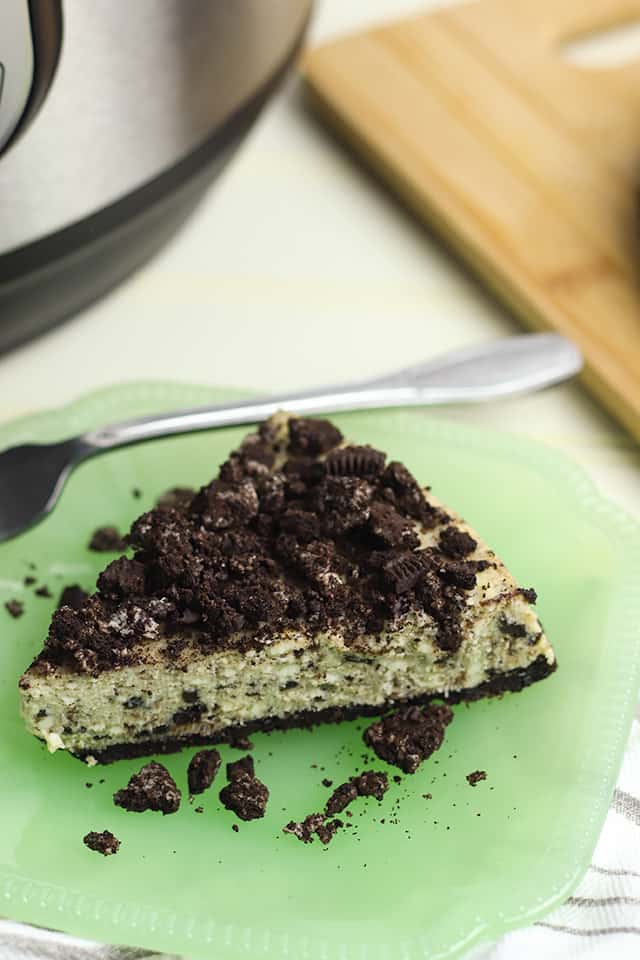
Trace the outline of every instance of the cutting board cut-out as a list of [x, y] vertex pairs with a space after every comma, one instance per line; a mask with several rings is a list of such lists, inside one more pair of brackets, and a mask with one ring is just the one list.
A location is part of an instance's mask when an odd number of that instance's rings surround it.
[[580, 68], [563, 57], [564, 40], [640, 17], [640, 0], [481, 0], [473, 3], [396, 22], [330, 42], [305, 54], [302, 70], [317, 105], [340, 133], [365, 156], [416, 212], [430, 222], [529, 326], [563, 331], [583, 349], [587, 363], [584, 380], [613, 414], [640, 437], [640, 61], [598, 70]]

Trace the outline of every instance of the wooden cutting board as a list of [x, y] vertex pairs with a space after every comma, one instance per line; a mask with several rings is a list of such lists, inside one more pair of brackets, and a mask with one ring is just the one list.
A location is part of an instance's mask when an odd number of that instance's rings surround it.
[[563, 57], [562, 40], [640, 16], [640, 0], [481, 0], [474, 3], [389, 24], [324, 45], [306, 54], [302, 67], [315, 101], [337, 129], [379, 170], [411, 207], [437, 228], [478, 273], [531, 327], [560, 330], [581, 346], [588, 364], [584, 379], [611, 412], [640, 437], [640, 62], [597, 71], [574, 66]]

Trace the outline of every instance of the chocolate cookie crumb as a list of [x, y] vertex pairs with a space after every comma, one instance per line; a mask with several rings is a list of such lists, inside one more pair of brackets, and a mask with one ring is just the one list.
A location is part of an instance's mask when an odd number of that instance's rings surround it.
[[194, 808], [194, 812], [198, 814], [202, 814], [204, 812], [204, 808], [201, 806], [199, 806]]
[[187, 773], [188, 779], [189, 791], [191, 795], [201, 794], [210, 787], [216, 775], [221, 764], [221, 758], [219, 752], [214, 749], [200, 751], [193, 756], [189, 764]]
[[537, 600], [537, 594], [534, 588], [520, 588], [519, 592], [524, 599], [531, 604], [535, 604]]
[[46, 598], [51, 598], [52, 594], [47, 585], [45, 584], [35, 590], [34, 592], [36, 596]]
[[85, 591], [77, 584], [66, 586], [62, 591], [57, 606], [58, 609], [64, 606], [68, 606], [75, 610], [79, 610], [86, 599], [88, 599], [89, 594]]
[[359, 796], [372, 796], [381, 801], [389, 786], [387, 774], [382, 772], [369, 770], [364, 772], [352, 780], [356, 787]]
[[11, 599], [5, 603], [4, 606], [13, 619], [18, 619], [24, 614], [24, 603], [16, 599]]
[[322, 785], [328, 788], [332, 786], [333, 785], [333, 781], [331, 779], [327, 778], [323, 778], [322, 783]]
[[226, 770], [227, 778], [228, 780], [232, 780], [241, 774], [246, 774], [253, 777], [255, 774], [254, 762], [252, 756], [246, 756], [237, 760], [227, 764]]
[[238, 824], [234, 823], [233, 825], [232, 823], [232, 830], [236, 833], [240, 832], [239, 831], [239, 827]]
[[487, 776], [486, 772], [481, 770], [477, 770], [473, 772], [466, 775], [466, 780], [468, 781], [469, 785], [473, 787], [479, 782], [486, 780]]
[[87, 788], [91, 788], [93, 787], [93, 783], [91, 782], [85, 782], [85, 787]]
[[406, 773], [414, 773], [420, 764], [441, 746], [446, 728], [453, 718], [452, 710], [447, 705], [430, 705], [423, 708], [415, 706], [403, 709], [388, 715], [373, 724], [365, 730], [364, 737], [365, 742], [382, 759], [400, 768]]
[[127, 787], [116, 792], [113, 797], [114, 803], [131, 812], [142, 812], [147, 810], [160, 811], [165, 815], [175, 813], [180, 806], [181, 794], [175, 782], [165, 767], [157, 762], [150, 762], [130, 778]]
[[127, 548], [127, 544], [115, 526], [104, 526], [95, 530], [92, 535], [88, 545], [88, 549], [95, 552], [118, 552], [123, 551]]
[[105, 856], [116, 854], [120, 846], [120, 840], [115, 837], [110, 831], [106, 830], [100, 833], [92, 831], [86, 834], [83, 838], [83, 842], [90, 850], [101, 853]]
[[329, 798], [325, 806], [325, 813], [330, 816], [343, 811], [351, 802], [357, 798], [358, 792], [356, 785], [351, 781], [347, 781], [337, 787]]
[[36, 577], [35, 577], [31, 575], [27, 575], [26, 577], [25, 575], [23, 582], [25, 587], [27, 587], [31, 586], [36, 583]]
[[220, 792], [220, 799], [225, 807], [233, 812], [242, 820], [247, 821], [264, 817], [269, 794], [268, 788], [255, 776], [252, 757], [248, 756], [227, 765], [227, 775], [229, 782]]
[[324, 823], [316, 828], [316, 834], [323, 845], [328, 845], [336, 834], [337, 830], [344, 826], [343, 821], [339, 819], [334, 819]]
[[474, 551], [477, 546], [477, 542], [467, 533], [451, 525], [445, 528], [441, 533], [439, 539], [439, 546], [442, 552], [447, 556], [455, 560], [462, 559]]
[[134, 499], [140, 499], [142, 495], [142, 491], [137, 487], [133, 487], [131, 492]]

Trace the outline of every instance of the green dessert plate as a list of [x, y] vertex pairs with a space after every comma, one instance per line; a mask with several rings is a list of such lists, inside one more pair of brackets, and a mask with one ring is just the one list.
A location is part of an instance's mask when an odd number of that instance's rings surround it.
[[[176, 815], [131, 814], [113, 805], [112, 795], [142, 763], [136, 760], [91, 769], [62, 753], [51, 756], [25, 732], [18, 714], [17, 678], [41, 646], [61, 586], [76, 582], [89, 589], [109, 557], [86, 549], [93, 528], [110, 522], [124, 529], [169, 486], [206, 483], [244, 431], [233, 429], [169, 439], [108, 454], [82, 466], [71, 479], [53, 516], [24, 536], [0, 546], [0, 600], [22, 599], [25, 615], [15, 620], [1, 607], [0, 680], [0, 914], [94, 939], [219, 960], [413, 960], [453, 956], [471, 945], [537, 919], [569, 895], [586, 870], [608, 807], [626, 742], [639, 683], [640, 539], [637, 524], [599, 496], [583, 473], [557, 453], [523, 439], [461, 427], [416, 409], [397, 412], [362, 412], [334, 417], [344, 433], [357, 442], [371, 443], [404, 462], [444, 500], [462, 513], [503, 557], [522, 585], [537, 588], [539, 613], [557, 653], [560, 669], [551, 677], [519, 694], [459, 707], [442, 748], [413, 775], [393, 781], [383, 801], [362, 798], [353, 805], [352, 829], [340, 832], [329, 847], [302, 844], [281, 830], [286, 822], [321, 808], [328, 794], [323, 777], [338, 783], [363, 766], [386, 767], [365, 752], [361, 721], [254, 737], [255, 768], [272, 792], [266, 818], [231, 829], [236, 819], [217, 801], [220, 782], [191, 805], [186, 796], [186, 768], [192, 749], [165, 759], [185, 798]], [[233, 397], [228, 391], [171, 384], [139, 384], [101, 391], [61, 410], [24, 419], [0, 428], [0, 446], [58, 438], [135, 414], [191, 406]], [[123, 841], [118, 855], [104, 859], [82, 845], [86, 831], [111, 829]], [[488, 778], [471, 788], [465, 775], [484, 769]], [[46, 583], [53, 598], [33, 592]], [[223, 759], [242, 755], [224, 746]], [[37, 578], [36, 585], [23, 585], [29, 573]]]

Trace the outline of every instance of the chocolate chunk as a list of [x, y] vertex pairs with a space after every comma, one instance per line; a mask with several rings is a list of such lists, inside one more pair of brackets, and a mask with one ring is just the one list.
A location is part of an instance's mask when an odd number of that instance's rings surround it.
[[52, 594], [50, 590], [46, 584], [41, 586], [34, 591], [34, 594], [39, 597], [46, 598], [51, 598]]
[[325, 813], [330, 816], [343, 811], [358, 795], [358, 790], [356, 786], [351, 780], [342, 784], [336, 788], [328, 800], [325, 807]]
[[314, 456], [327, 452], [338, 445], [343, 439], [341, 432], [329, 421], [320, 419], [294, 418], [289, 421], [289, 450], [294, 453]]
[[375, 477], [383, 473], [386, 457], [384, 453], [368, 446], [349, 446], [331, 452], [327, 456], [324, 463], [327, 475], [335, 476]]
[[452, 710], [446, 705], [431, 705], [424, 708], [413, 706], [388, 715], [371, 725], [364, 733], [364, 741], [382, 759], [400, 768], [406, 773], [414, 773], [420, 764], [441, 746], [446, 728], [453, 718]]
[[383, 569], [384, 578], [394, 591], [399, 594], [411, 590], [433, 564], [431, 555], [425, 550], [406, 553], [392, 559], [386, 563]]
[[470, 786], [474, 786], [479, 782], [486, 780], [487, 776], [486, 771], [477, 770], [473, 772], [466, 775], [466, 779]]
[[248, 755], [244, 757], [227, 764], [226, 770], [227, 778], [228, 780], [232, 780], [241, 775], [246, 774], [252, 777], [255, 775], [254, 762], [252, 757]]
[[439, 545], [440, 549], [444, 554], [452, 559], [462, 559], [475, 550], [477, 546], [477, 542], [466, 532], [459, 529], [451, 525], [445, 528], [441, 533], [439, 539]]
[[106, 830], [100, 833], [92, 831], [86, 834], [83, 838], [83, 842], [90, 850], [101, 853], [105, 856], [116, 854], [118, 852], [121, 842], [110, 831]]
[[386, 773], [371, 770], [366, 771], [354, 778], [352, 778], [352, 782], [356, 787], [359, 796], [373, 796], [380, 801], [388, 789], [388, 778]]
[[16, 599], [11, 599], [4, 604], [4, 605], [9, 614], [15, 619], [19, 618], [23, 615], [24, 611], [24, 603]]
[[87, 548], [96, 552], [120, 552], [126, 550], [127, 544], [115, 526], [105, 526], [96, 529], [92, 535]]
[[180, 806], [181, 794], [175, 782], [165, 767], [157, 762], [151, 762], [143, 766], [139, 772], [131, 777], [126, 787], [116, 792], [113, 797], [114, 803], [131, 812], [156, 811], [161, 811], [163, 815], [175, 813]]
[[100, 593], [107, 597], [118, 598], [145, 594], [145, 566], [137, 560], [121, 557], [110, 563], [98, 578], [97, 585]]
[[[219, 796], [222, 803], [226, 808], [232, 811], [242, 820], [247, 821], [264, 817], [269, 794], [268, 788], [253, 773], [253, 765], [250, 756], [227, 766], [229, 782], [221, 791]], [[246, 761], [251, 761], [249, 765]]]
[[195, 494], [194, 489], [189, 487], [174, 487], [166, 491], [158, 497], [155, 505], [157, 509], [186, 509], [190, 504]]
[[77, 611], [83, 605], [84, 601], [88, 598], [89, 594], [76, 584], [65, 587], [62, 591], [58, 603], [57, 607], [67, 606]]
[[214, 749], [200, 751], [193, 756], [188, 766], [187, 776], [188, 778], [189, 792], [193, 795], [202, 793], [210, 787], [217, 773], [221, 763], [220, 753]]

